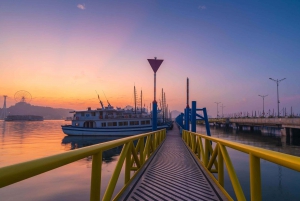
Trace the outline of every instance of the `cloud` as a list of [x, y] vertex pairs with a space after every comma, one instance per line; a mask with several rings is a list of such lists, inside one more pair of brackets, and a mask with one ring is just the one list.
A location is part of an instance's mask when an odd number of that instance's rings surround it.
[[86, 8], [84, 4], [78, 4], [77, 7], [78, 8], [82, 10], [85, 10]]
[[207, 9], [206, 8], [206, 6], [204, 5], [200, 6], [199, 5], [198, 9], [203, 10]]

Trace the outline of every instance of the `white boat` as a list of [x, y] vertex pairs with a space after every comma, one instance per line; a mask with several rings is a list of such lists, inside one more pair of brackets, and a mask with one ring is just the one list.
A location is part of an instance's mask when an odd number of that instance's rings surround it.
[[[126, 108], [124, 109], [118, 108], [114, 109], [109, 103], [108, 107], [104, 107], [93, 110], [90, 108], [84, 111], [73, 111], [74, 115], [73, 114], [72, 125], [63, 125], [62, 128], [63, 132], [68, 135], [84, 135], [93, 136], [97, 135], [110, 136], [125, 136], [139, 134], [152, 131], [152, 121], [151, 114], [147, 112], [145, 108], [139, 110], [135, 110]], [[160, 111], [158, 111], [158, 116], [157, 129], [169, 128], [168, 124], [163, 124], [163, 119]]]

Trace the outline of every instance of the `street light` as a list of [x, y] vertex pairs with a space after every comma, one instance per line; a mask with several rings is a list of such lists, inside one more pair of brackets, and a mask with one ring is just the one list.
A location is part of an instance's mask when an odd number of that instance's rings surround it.
[[284, 78], [280, 80], [277, 79], [277, 80], [270, 78], [269, 79], [277, 83], [277, 98], [278, 110], [278, 114], [277, 115], [279, 119], [279, 102], [280, 104], [279, 97], [279, 92], [278, 87], [280, 82], [286, 79], [287, 78]]
[[213, 102], [217, 104], [217, 119], [219, 117], [218, 112], [218, 104], [222, 102]]
[[264, 106], [264, 98], [269, 95], [257, 95], [263, 98], [263, 117], [265, 117]]
[[222, 103], [221, 109], [222, 107], [222, 119], [223, 117], [223, 108], [225, 107]]

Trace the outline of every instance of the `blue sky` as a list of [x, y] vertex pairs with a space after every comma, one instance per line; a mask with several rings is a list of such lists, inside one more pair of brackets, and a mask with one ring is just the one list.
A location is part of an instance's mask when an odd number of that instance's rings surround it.
[[104, 90], [114, 106], [124, 106], [132, 103], [132, 89], [134, 84], [143, 91], [145, 102], [149, 105], [153, 98], [153, 74], [147, 62], [148, 58], [158, 57], [165, 60], [158, 72], [158, 92], [163, 86], [171, 109], [182, 110], [185, 106], [185, 88], [186, 78], [190, 77], [191, 89], [190, 99], [198, 102], [199, 107], [207, 107], [210, 115], [216, 116], [216, 106], [213, 102], [221, 102], [225, 105], [224, 113], [242, 112], [258, 110], [262, 110], [262, 100], [258, 95], [270, 95], [265, 99], [266, 109], [276, 109], [276, 84], [268, 79], [271, 77], [275, 79], [288, 78], [280, 84], [280, 107], [294, 108], [295, 112], [300, 113], [300, 88], [299, 84], [300, 66], [300, 1], [185, 1], [157, 1], [151, 0], [139, 1], [135, 0], [120, 1], [0, 1], [0, 92], [9, 96], [8, 103], [14, 105], [13, 94], [19, 90], [26, 90], [31, 92], [34, 98], [32, 104], [81, 109], [89, 106], [98, 107], [95, 90]]

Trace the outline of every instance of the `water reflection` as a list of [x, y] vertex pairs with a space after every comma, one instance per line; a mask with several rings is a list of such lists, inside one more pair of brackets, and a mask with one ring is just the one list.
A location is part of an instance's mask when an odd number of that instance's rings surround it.
[[[251, 130], [247, 129], [238, 130], [234, 129], [228, 129], [217, 127], [211, 127], [211, 133], [213, 137], [221, 138], [227, 140], [262, 148], [284, 153], [297, 156], [300, 156], [300, 147], [293, 145], [297, 143], [299, 135], [295, 136], [295, 130], [293, 133], [293, 137], [291, 143], [286, 143], [286, 136], [282, 135], [278, 135], [278, 129], [265, 129], [270, 131], [270, 133], [266, 132], [261, 132], [256, 129]], [[300, 173], [278, 165], [261, 159], [261, 170], [262, 192], [262, 200], [299, 200], [300, 194], [299, 190], [296, 189], [300, 184]], [[227, 148], [229, 155], [244, 192], [247, 200], [250, 200], [250, 185], [249, 162], [249, 155], [229, 148]], [[227, 171], [225, 171], [225, 188], [234, 199], [235, 195]], [[205, 133], [205, 127], [201, 126], [197, 126], [197, 133]]]
[[3, 137], [6, 131], [6, 122], [4, 121], [2, 121], [2, 128], [1, 126], [2, 131], [2, 135]]
[[[70, 143], [70, 150], [76, 149], [101, 143], [119, 139], [123, 137], [111, 137], [93, 136], [67, 136], [63, 138], [61, 143], [64, 145], [69, 145]], [[115, 156], [117, 156], [119, 155], [121, 151], [123, 146], [120, 146], [113, 148], [103, 152], [103, 162], [107, 163], [111, 162], [115, 160]], [[91, 157], [88, 157], [88, 160], [91, 160]]]
[[[300, 156], [300, 134], [296, 133], [300, 129], [294, 130], [291, 138], [288, 134], [284, 135], [284, 134], [280, 128], [265, 129], [263, 132], [257, 129], [249, 130], [251, 129], [236, 129], [221, 127], [214, 127], [210, 127], [212, 136], [214, 137], [221, 138], [240, 143], [258, 147], [267, 149], [284, 153], [297, 156]], [[201, 133], [206, 133], [205, 127], [198, 124], [196, 132]], [[265, 132], [269, 130], [271, 132]]]

